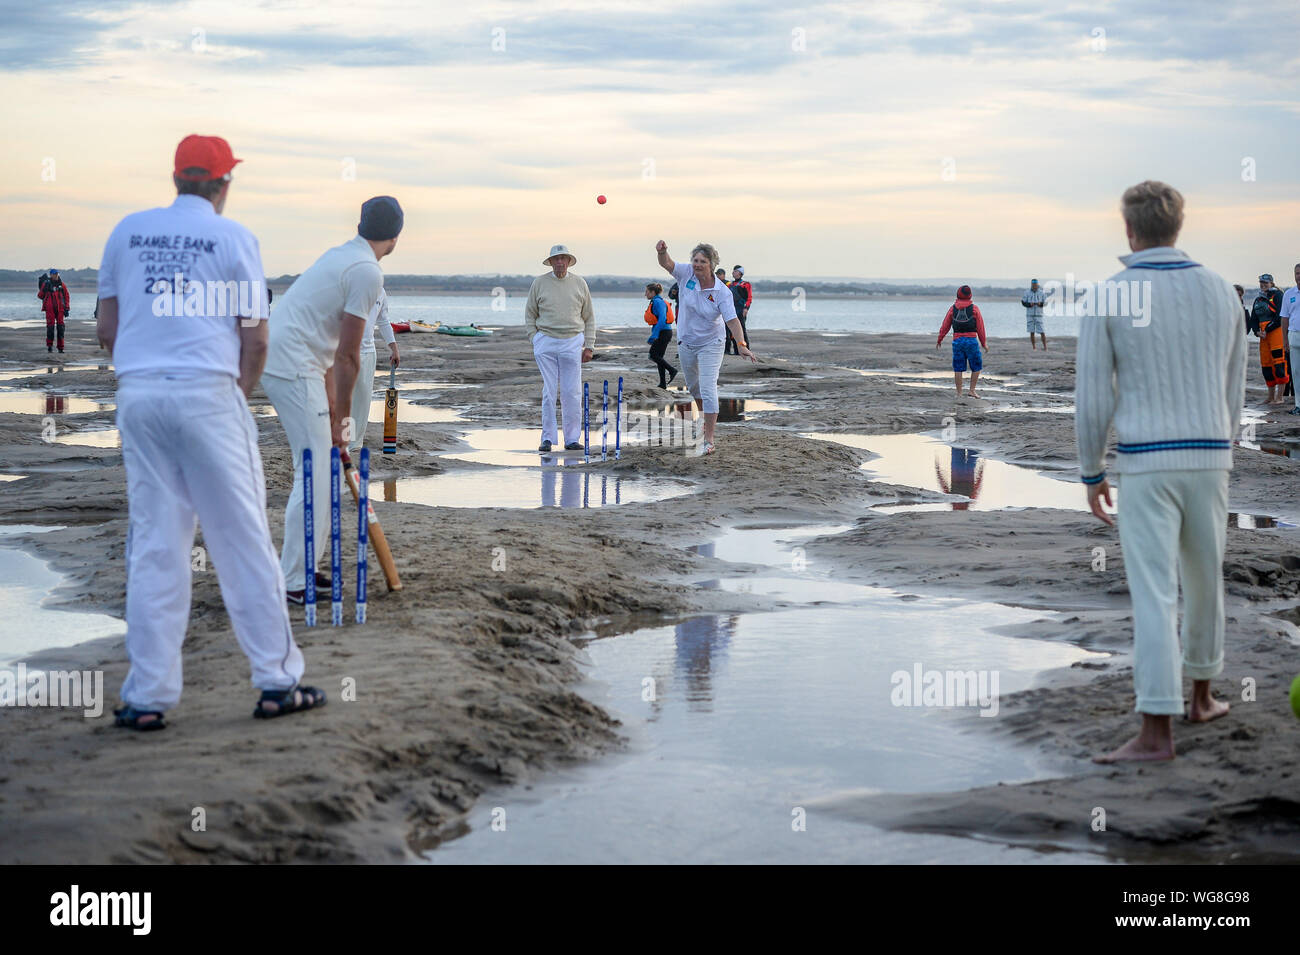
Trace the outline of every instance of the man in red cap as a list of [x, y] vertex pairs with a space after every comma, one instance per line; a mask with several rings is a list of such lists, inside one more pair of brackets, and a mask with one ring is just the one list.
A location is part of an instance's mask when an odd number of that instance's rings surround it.
[[117, 417], [126, 472], [130, 524], [127, 551], [126, 644], [131, 666], [121, 691], [123, 707], [115, 711], [117, 725], [138, 730], [162, 730], [164, 712], [179, 703], [182, 687], [181, 650], [189, 619], [191, 586], [190, 556], [197, 519], [220, 579], [221, 590], [237, 640], [251, 663], [253, 685], [262, 691], [254, 716], [273, 717], [324, 704], [324, 693], [299, 683], [305, 662], [294, 640], [284, 600], [285, 585], [270, 537], [257, 429], [245, 399], [259, 379], [267, 355], [267, 296], [257, 240], [245, 227], [223, 216], [236, 159], [220, 137], [188, 136], [177, 147], [173, 179], [178, 194], [172, 205], [127, 215], [110, 234], [99, 271], [98, 339], [111, 354], [118, 382]]

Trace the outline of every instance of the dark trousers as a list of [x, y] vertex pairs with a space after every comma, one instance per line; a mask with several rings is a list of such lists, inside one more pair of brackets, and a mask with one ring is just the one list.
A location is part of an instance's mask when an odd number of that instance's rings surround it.
[[[730, 354], [739, 355], [739, 350], [738, 345], [728, 328], [724, 350], [726, 354]], [[749, 345], [749, 339], [747, 329], [747, 318], [738, 316], [742, 329], [742, 333], [747, 346]]]
[[661, 388], [666, 387], [668, 374], [676, 375], [677, 369], [667, 362], [664, 357], [668, 345], [672, 339], [672, 330], [664, 329], [650, 346], [649, 356], [652, 362], [658, 367], [659, 375], [659, 384]]

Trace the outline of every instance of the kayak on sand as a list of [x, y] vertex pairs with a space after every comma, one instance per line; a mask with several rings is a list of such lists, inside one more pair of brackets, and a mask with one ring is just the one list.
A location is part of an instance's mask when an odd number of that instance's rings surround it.
[[472, 324], [468, 325], [451, 326], [438, 322], [432, 324], [416, 320], [408, 322], [390, 322], [394, 333], [433, 332], [444, 334], [463, 336], [484, 336], [491, 335], [492, 331]]

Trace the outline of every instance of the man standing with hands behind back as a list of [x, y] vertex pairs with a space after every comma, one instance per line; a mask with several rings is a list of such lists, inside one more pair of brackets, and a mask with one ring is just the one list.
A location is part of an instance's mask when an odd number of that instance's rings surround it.
[[[393, 251], [404, 222], [401, 207], [393, 197], [379, 195], [363, 203], [356, 237], [326, 252], [294, 281], [277, 305], [270, 323], [269, 353], [262, 379], [263, 390], [274, 406], [291, 448], [295, 482], [286, 507], [281, 562], [289, 603], [303, 604], [307, 573], [314, 573], [319, 556], [329, 539], [329, 508], [320, 504], [330, 500], [329, 452], [333, 445], [345, 450], [356, 424], [351, 421], [352, 395], [359, 370], [361, 345], [368, 319], [383, 289], [383, 274], [378, 261]], [[314, 554], [305, 556], [302, 457], [304, 447], [313, 451]]]
[[576, 265], [576, 257], [563, 245], [554, 245], [544, 262], [552, 271], [533, 280], [525, 307], [525, 326], [543, 382], [541, 452], [549, 452], [558, 439], [555, 406], [558, 389], [566, 450], [581, 450], [582, 397], [581, 390], [581, 364], [592, 360], [595, 326], [591, 295], [585, 279], [568, 271]]

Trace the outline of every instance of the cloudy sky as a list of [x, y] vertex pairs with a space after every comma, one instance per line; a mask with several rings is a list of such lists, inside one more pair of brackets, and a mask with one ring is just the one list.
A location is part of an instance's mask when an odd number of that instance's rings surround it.
[[728, 265], [742, 261], [751, 275], [1019, 278], [1103, 277], [1126, 248], [1117, 209], [1123, 187], [1149, 177], [1173, 182], [1189, 200], [1183, 245], [1199, 259], [1241, 282], [1264, 270], [1287, 273], [1300, 256], [1300, 9], [1296, 1], [1100, 0], [704, 4], [593, 2], [313, 2], [294, 0], [100, 3], [0, 0], [0, 222], [0, 268], [97, 265], [104, 238], [122, 214], [168, 201], [175, 142], [190, 132], [224, 135], [242, 158], [226, 211], [258, 234], [268, 274], [296, 272], [354, 232], [359, 202], [374, 194], [396, 194], [407, 211], [407, 228], [386, 270], [403, 273], [535, 272], [551, 242], [570, 244], [587, 273], [653, 274], [655, 239], [682, 255], [697, 241], [713, 241]]

